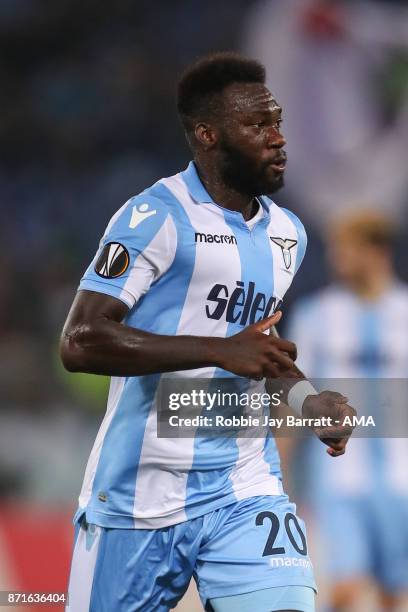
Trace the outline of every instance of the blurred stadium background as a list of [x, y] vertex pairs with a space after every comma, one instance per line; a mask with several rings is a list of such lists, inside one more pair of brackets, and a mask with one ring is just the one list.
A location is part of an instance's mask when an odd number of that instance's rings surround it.
[[[408, 226], [408, 6], [404, 1], [230, 0], [211, 2], [204, 0], [137, 0], [105, 4], [92, 0], [0, 0], [0, 72], [1, 78], [0, 161], [1, 249], [0, 318], [1, 391], [0, 426], [0, 590], [66, 591], [72, 534], [71, 519], [90, 448], [103, 414], [107, 383], [104, 378], [66, 374], [59, 363], [56, 350], [59, 334], [80, 277], [93, 255], [110, 215], [127, 199], [162, 176], [171, 175], [186, 165], [189, 155], [175, 110], [175, 85], [179, 74], [191, 60], [208, 51], [234, 49], [259, 57], [267, 66], [271, 89], [284, 107], [284, 132], [288, 140], [287, 186], [275, 199], [300, 215], [308, 230], [309, 248], [302, 269], [286, 299], [284, 318], [298, 298], [324, 285], [330, 276], [321, 255], [326, 223], [340, 210], [368, 205], [387, 214], [400, 227], [395, 264], [402, 278], [408, 279], [408, 252], [406, 245]], [[290, 489], [299, 505], [303, 500], [295, 485], [302, 478], [299, 464], [290, 465]], [[201, 609], [193, 595], [179, 606], [188, 612]]]

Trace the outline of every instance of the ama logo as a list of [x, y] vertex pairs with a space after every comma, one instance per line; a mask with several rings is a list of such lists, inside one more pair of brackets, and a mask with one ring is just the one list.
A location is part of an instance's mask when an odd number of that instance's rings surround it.
[[236, 287], [231, 291], [226, 285], [220, 284], [214, 285], [207, 296], [206, 313], [208, 318], [219, 320], [225, 313], [225, 318], [228, 323], [237, 323], [243, 326], [257, 322], [267, 317], [281, 305], [282, 301], [273, 296], [267, 296], [261, 292], [256, 292], [255, 283], [250, 281], [246, 288], [243, 281], [236, 281]]

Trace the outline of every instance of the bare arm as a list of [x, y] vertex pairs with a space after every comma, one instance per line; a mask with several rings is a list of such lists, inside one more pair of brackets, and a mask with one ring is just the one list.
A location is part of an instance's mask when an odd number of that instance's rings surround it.
[[265, 376], [276, 377], [293, 366], [296, 349], [292, 343], [266, 335], [261, 333], [280, 319], [281, 313], [277, 313], [271, 317], [248, 327], [241, 332], [228, 338], [215, 338], [195, 336], [170, 336], [154, 334], [127, 326], [122, 323], [128, 311], [127, 306], [121, 301], [105, 294], [85, 290], [79, 291], [73, 303], [62, 333], [60, 347], [62, 360], [67, 370], [115, 376], [136, 376], [161, 372], [185, 370], [210, 366], [219, 367], [242, 376], [257, 378]]

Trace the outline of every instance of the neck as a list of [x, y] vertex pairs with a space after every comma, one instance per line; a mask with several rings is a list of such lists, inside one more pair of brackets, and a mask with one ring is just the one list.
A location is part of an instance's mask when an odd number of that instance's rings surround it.
[[200, 178], [211, 198], [219, 205], [229, 210], [240, 212], [243, 216], [245, 220], [252, 218], [256, 212], [258, 207], [255, 197], [241, 192], [225, 184], [218, 167], [215, 163], [204, 163], [200, 161], [196, 161], [196, 167]]

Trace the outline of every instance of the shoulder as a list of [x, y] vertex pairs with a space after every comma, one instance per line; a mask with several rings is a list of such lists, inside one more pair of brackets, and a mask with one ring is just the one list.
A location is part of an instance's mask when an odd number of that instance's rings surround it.
[[169, 208], [167, 203], [155, 193], [154, 189], [156, 184], [146, 189], [141, 193], [131, 197], [117, 210], [110, 220], [105, 233], [120, 232], [134, 230], [140, 226], [141, 231], [157, 230], [165, 221], [169, 213]]
[[167, 216], [169, 211], [169, 207], [164, 197], [160, 195], [160, 190], [158, 189], [159, 183], [156, 183], [140, 193], [129, 198], [121, 208], [124, 214], [126, 212], [132, 214], [134, 209], [141, 213], [145, 214]]
[[288, 209], [284, 207], [277, 205], [272, 199], [267, 196], [262, 196], [263, 201], [265, 202], [269, 209], [270, 216], [273, 222], [280, 221], [284, 226], [289, 227], [293, 227], [297, 234], [299, 240], [306, 241], [307, 239], [305, 228], [303, 224], [297, 215]]
[[408, 284], [402, 281], [398, 280], [394, 283], [394, 284], [392, 288], [392, 292], [398, 297], [401, 299], [405, 299], [408, 300]]
[[299, 237], [306, 241], [307, 237], [305, 228], [303, 224], [297, 215], [290, 210], [284, 207], [280, 207], [275, 204], [282, 214], [286, 216], [295, 227], [298, 233]]
[[408, 284], [399, 280], [397, 280], [391, 287], [389, 291], [386, 295], [386, 301], [390, 307], [394, 310], [399, 307], [408, 313]]
[[297, 224], [302, 224], [298, 216], [293, 212], [285, 207], [278, 204], [268, 196], [261, 196], [263, 200], [269, 208], [271, 214], [278, 214], [283, 218], [287, 218], [293, 222]]
[[298, 271], [305, 255], [307, 244], [307, 237], [305, 229], [302, 223], [294, 213], [285, 208], [279, 206], [267, 196], [262, 196], [264, 203], [268, 206], [270, 217], [270, 223], [269, 228], [282, 242], [288, 248], [296, 248], [296, 256], [295, 273]]

